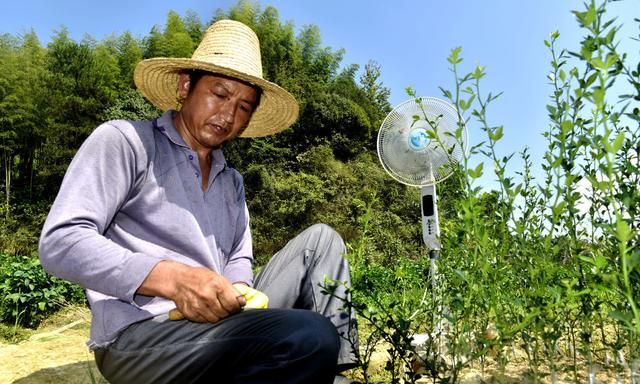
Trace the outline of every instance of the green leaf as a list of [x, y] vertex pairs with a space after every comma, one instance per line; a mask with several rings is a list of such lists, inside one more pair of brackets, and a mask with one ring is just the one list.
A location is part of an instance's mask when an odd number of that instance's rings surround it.
[[584, 60], [589, 61], [591, 60], [593, 53], [593, 51], [586, 47], [583, 47], [581, 50], [581, 56]]
[[450, 54], [448, 58], [447, 59], [448, 62], [454, 65], [459, 63], [462, 62], [462, 58], [458, 57], [462, 49], [462, 47], [456, 47], [452, 49]]
[[595, 69], [606, 70], [606, 66], [602, 59], [598, 57], [591, 59], [591, 63]]
[[566, 72], [564, 70], [560, 70], [559, 72], [559, 76], [562, 81], [565, 82], [566, 80]]
[[552, 211], [553, 215], [557, 217], [561, 215], [566, 206], [566, 201], [562, 201], [552, 207]]
[[12, 293], [7, 295], [6, 294], [5, 299], [13, 302], [15, 302], [14, 303], [18, 301], [20, 297], [20, 293]]
[[596, 9], [594, 3], [590, 4], [588, 9], [586, 13], [583, 14], [582, 23], [583, 21], [584, 25], [589, 26], [593, 24], [596, 19], [597, 14]]
[[617, 153], [621, 148], [624, 143], [625, 136], [624, 132], [620, 132], [616, 137], [612, 145], [612, 151], [615, 153]]
[[444, 96], [450, 99], [452, 98], [452, 94], [451, 91], [445, 89], [441, 87], [439, 87], [439, 88], [443, 95]]
[[467, 106], [470, 107], [473, 103], [475, 101], [476, 95], [474, 94], [472, 95], [471, 95], [469, 99], [467, 101]]
[[563, 120], [561, 124], [561, 131], [563, 135], [567, 135], [573, 128], [573, 122], [569, 120]]
[[619, 58], [617, 54], [613, 53], [609, 53], [606, 58], [605, 65], [605, 69], [607, 69], [611, 67], [618, 62]]
[[611, 311], [610, 313], [609, 311], [609, 316], [616, 320], [617, 320], [626, 324], [630, 324], [632, 318], [633, 318], [632, 314], [628, 313], [624, 313], [619, 311]]
[[605, 38], [605, 42], [608, 44], [614, 43], [613, 42], [615, 37], [616, 31], [617, 33], [617, 28], [612, 28], [607, 34]]
[[601, 255], [597, 255], [595, 259], [595, 264], [597, 268], [601, 270], [605, 268], [606, 267], [608, 263], [608, 259], [605, 257]]
[[621, 216], [617, 215], [616, 220], [616, 236], [617, 240], [621, 243], [625, 243], [632, 238], [632, 231], [627, 222]]
[[501, 126], [493, 130], [489, 130], [488, 133], [489, 136], [492, 141], [496, 142], [500, 140], [503, 136], [503, 127]]
[[624, 132], [620, 132], [612, 142], [609, 142], [607, 138], [603, 137], [602, 140], [603, 145], [607, 153], [609, 153], [614, 154], [618, 152], [622, 146], [624, 142]]
[[595, 260], [592, 258], [587, 256], [581, 255], [579, 255], [578, 258], [583, 261], [591, 265], [595, 265]]
[[468, 169], [468, 173], [471, 178], [475, 179], [481, 177], [483, 174], [483, 169], [484, 163], [481, 162], [475, 169]]
[[475, 80], [479, 80], [485, 76], [484, 67], [479, 65], [479, 66], [476, 67], [473, 73], [473, 77]]
[[593, 97], [594, 103], [599, 111], [603, 109], [605, 92], [604, 89], [603, 89], [599, 87], [595, 87], [593, 91]]
[[598, 76], [598, 73], [594, 73], [588, 77], [586, 81], [584, 86], [585, 88], [590, 86], [594, 83]]

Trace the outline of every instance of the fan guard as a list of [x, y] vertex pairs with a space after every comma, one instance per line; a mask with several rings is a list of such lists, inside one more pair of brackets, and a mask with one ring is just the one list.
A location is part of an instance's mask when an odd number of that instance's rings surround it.
[[[422, 97], [408, 100], [400, 104], [389, 113], [383, 122], [379, 131], [377, 144], [379, 160], [389, 175], [401, 183], [412, 186], [425, 186], [432, 185], [445, 179], [450, 176], [458, 165], [463, 156], [467, 140], [467, 133], [464, 128], [461, 140], [456, 139], [455, 134], [459, 126], [459, 121], [456, 109], [450, 104], [440, 99], [431, 97]], [[433, 129], [438, 139], [430, 139], [427, 132]]]

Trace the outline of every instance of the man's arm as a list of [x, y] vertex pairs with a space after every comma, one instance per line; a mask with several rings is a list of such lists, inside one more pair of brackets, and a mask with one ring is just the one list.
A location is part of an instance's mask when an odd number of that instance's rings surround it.
[[[146, 170], [147, 161], [143, 146], [130, 123], [119, 122], [119, 128], [111, 124], [103, 124], [95, 130], [83, 144], [70, 164], [55, 201], [50, 211], [42, 231], [39, 247], [39, 254], [43, 267], [54, 275], [77, 283], [86, 288], [133, 303], [136, 291], [150, 271], [162, 260], [161, 256], [131, 251], [104, 237], [103, 234]], [[129, 130], [133, 133], [125, 136], [122, 130]]]

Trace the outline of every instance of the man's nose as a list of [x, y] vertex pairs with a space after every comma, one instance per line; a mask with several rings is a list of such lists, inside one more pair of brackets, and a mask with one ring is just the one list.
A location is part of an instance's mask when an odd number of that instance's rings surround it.
[[229, 101], [228, 101], [223, 104], [223, 105], [220, 111], [221, 116], [224, 121], [230, 124], [234, 123], [235, 117], [235, 113], [236, 109], [234, 103]]

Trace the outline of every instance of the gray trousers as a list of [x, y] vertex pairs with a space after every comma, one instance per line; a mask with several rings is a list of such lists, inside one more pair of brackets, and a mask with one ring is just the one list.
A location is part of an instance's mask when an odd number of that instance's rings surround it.
[[355, 314], [342, 309], [346, 286], [339, 284], [331, 295], [323, 294], [320, 285], [328, 285], [327, 279], [343, 282], [350, 287], [349, 265], [343, 257], [345, 246], [339, 235], [327, 225], [318, 224], [307, 229], [293, 239], [267, 263], [256, 277], [254, 286], [269, 296], [269, 310], [246, 310], [215, 323], [195, 323], [187, 320], [171, 321], [163, 316], [130, 325], [110, 347], [96, 350], [95, 355], [97, 365], [104, 376], [113, 383], [331, 383], [340, 366], [348, 369], [355, 361], [352, 348], [357, 348], [357, 335]]

